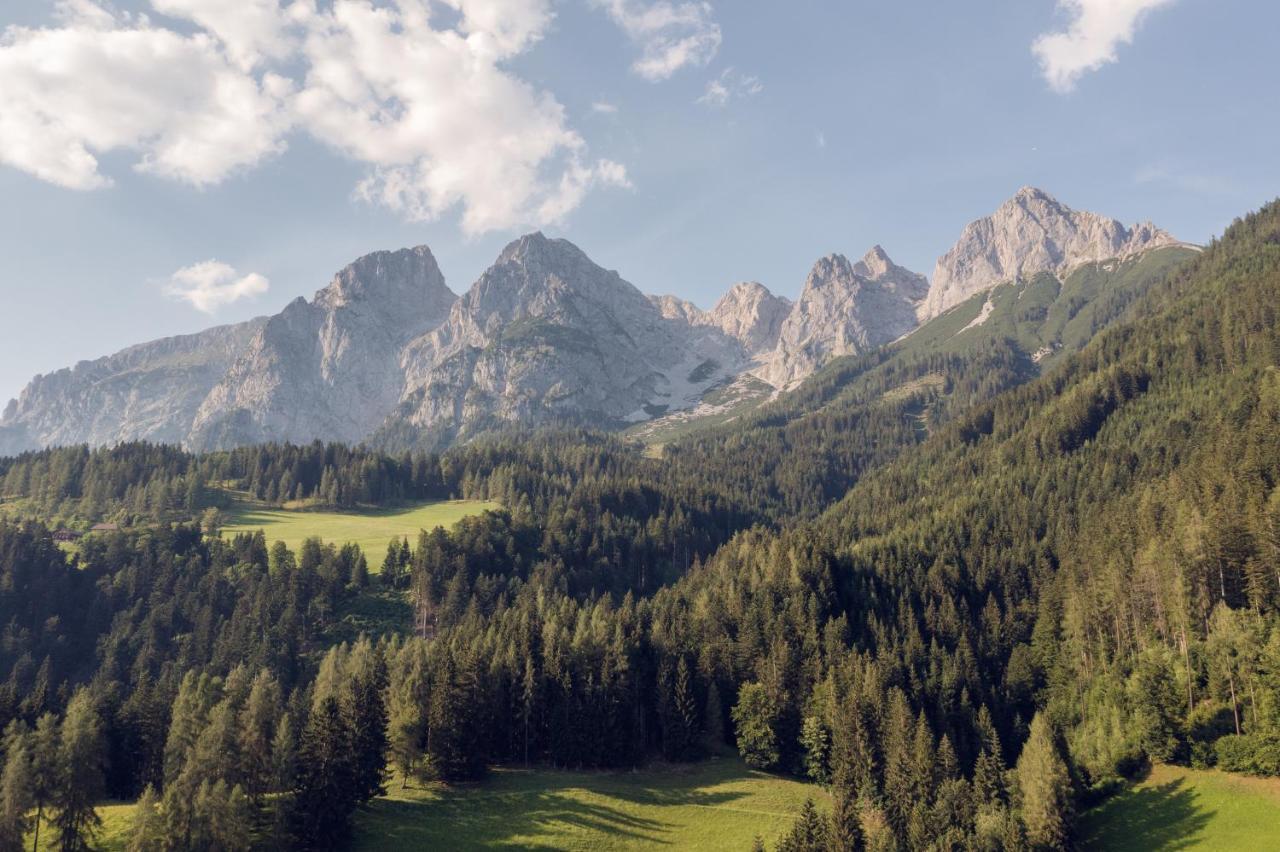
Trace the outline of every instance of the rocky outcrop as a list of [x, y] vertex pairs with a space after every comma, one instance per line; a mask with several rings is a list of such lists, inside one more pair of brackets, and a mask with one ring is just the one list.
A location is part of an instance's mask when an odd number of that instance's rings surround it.
[[1041, 190], [1026, 186], [991, 215], [968, 224], [955, 245], [938, 260], [927, 299], [919, 309], [922, 322], [1000, 283], [1046, 271], [1064, 275], [1083, 263], [1126, 257], [1155, 247], [1177, 244], [1178, 240], [1148, 222], [1129, 228], [1113, 218], [1072, 210]]
[[0, 423], [0, 455], [55, 445], [111, 445], [128, 440], [145, 440], [178, 444], [183, 442], [204, 399], [267, 321], [262, 318], [239, 324], [212, 328], [197, 334], [177, 336], [133, 346], [115, 354], [34, 378], [17, 399], [10, 402]]
[[569, 421], [605, 426], [641, 420], [669, 409], [692, 405], [709, 386], [738, 372], [745, 363], [741, 347], [725, 334], [689, 322], [690, 310], [673, 300], [651, 300], [617, 274], [597, 266], [573, 244], [534, 233], [512, 243], [452, 309], [445, 324], [407, 346], [402, 359], [407, 389], [402, 405], [380, 433], [384, 436], [424, 435], [417, 443], [436, 445], [500, 424]]
[[757, 373], [777, 389], [792, 386], [835, 357], [865, 352], [895, 340], [915, 328], [917, 309], [929, 290], [925, 277], [894, 264], [880, 246], [876, 246], [861, 260], [854, 264], [842, 255], [832, 254], [819, 260], [810, 273], [799, 298], [780, 328], [776, 347]]
[[441, 323], [457, 297], [449, 290], [430, 250], [422, 246], [394, 252], [378, 252], [362, 257], [344, 269], [308, 303], [300, 297], [267, 322], [208, 395], [195, 416], [187, 443], [198, 450], [269, 441], [306, 442], [315, 439], [357, 442], [369, 435], [395, 408], [405, 389], [405, 377], [399, 361], [405, 345]]
[[761, 284], [754, 282], [743, 282], [734, 285], [705, 316], [705, 323], [714, 326], [740, 342], [748, 352], [754, 355], [769, 351], [776, 346], [782, 327], [792, 308], [790, 300], [775, 295]]

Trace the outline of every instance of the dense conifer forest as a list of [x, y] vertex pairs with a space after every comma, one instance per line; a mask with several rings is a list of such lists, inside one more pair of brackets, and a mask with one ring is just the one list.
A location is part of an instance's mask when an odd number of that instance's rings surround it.
[[[398, 776], [472, 782], [498, 764], [593, 768], [690, 761], [732, 748], [751, 766], [813, 779], [832, 791], [831, 813], [805, 807], [781, 849], [1070, 849], [1075, 813], [1154, 760], [1280, 776], [1280, 202], [1235, 223], [1219, 242], [1095, 311], [1089, 342], [1040, 369], [996, 334], [963, 351], [901, 347], [837, 362], [794, 393], [739, 422], [677, 440], [655, 459], [619, 438], [579, 430], [491, 436], [438, 455], [391, 455], [334, 445], [264, 446], [203, 455], [147, 444], [49, 450], [0, 461], [0, 679], [4, 766], [0, 781], [0, 849], [17, 849], [36, 830], [67, 850], [91, 846], [102, 798], [138, 799], [133, 849], [342, 848], [354, 813]], [[237, 494], [274, 504], [344, 507], [452, 497], [494, 499], [505, 507], [393, 545], [382, 555], [311, 539], [295, 552], [255, 534], [219, 537], [220, 511]], [[404, 595], [415, 615], [402, 629], [351, 639], [341, 628], [343, 607], [371, 593]], [[53, 534], [109, 519], [120, 527], [85, 535], [69, 555]]]

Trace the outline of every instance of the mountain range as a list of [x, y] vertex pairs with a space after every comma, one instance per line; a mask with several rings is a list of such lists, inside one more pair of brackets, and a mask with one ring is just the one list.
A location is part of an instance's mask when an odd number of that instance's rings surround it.
[[508, 424], [578, 423], [611, 429], [700, 412], [728, 387], [759, 399], [789, 390], [835, 358], [869, 352], [903, 337], [997, 286], [1047, 273], [1061, 280], [1086, 264], [1126, 259], [1179, 242], [1149, 222], [1129, 228], [1115, 219], [1070, 209], [1039, 189], [1024, 188], [991, 214], [966, 225], [958, 242], [939, 258], [931, 279], [896, 265], [878, 244], [857, 262], [835, 253], [816, 261], [795, 303], [754, 282], [736, 283], [708, 312], [673, 295], [646, 295], [615, 272], [601, 268], [573, 243], [535, 233], [516, 239], [461, 297], [452, 292], [427, 246], [365, 255], [342, 270], [309, 301], [299, 297], [274, 316], [147, 343], [33, 379], [0, 417], [0, 454], [66, 444], [108, 445], [141, 438], [208, 450], [269, 441], [364, 441], [386, 448], [438, 448]]

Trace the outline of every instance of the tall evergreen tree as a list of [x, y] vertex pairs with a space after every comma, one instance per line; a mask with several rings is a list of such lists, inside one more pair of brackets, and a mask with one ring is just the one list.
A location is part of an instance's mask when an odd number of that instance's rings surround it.
[[1054, 850], [1065, 848], [1068, 842], [1071, 817], [1071, 785], [1067, 767], [1059, 752], [1050, 723], [1042, 713], [1033, 718], [1029, 736], [1019, 757], [1016, 768], [1021, 797], [1022, 821], [1025, 826], [1027, 840], [1035, 849]]
[[56, 813], [53, 821], [59, 848], [64, 852], [77, 852], [90, 849], [102, 822], [95, 805], [105, 792], [103, 772], [105, 752], [102, 722], [96, 700], [90, 691], [82, 689], [72, 697], [62, 723], [58, 757], [59, 764], [58, 781], [53, 797]]

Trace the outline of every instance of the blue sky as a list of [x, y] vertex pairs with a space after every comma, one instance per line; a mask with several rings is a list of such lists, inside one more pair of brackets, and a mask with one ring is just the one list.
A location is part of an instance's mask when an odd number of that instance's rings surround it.
[[647, 292], [672, 292], [708, 307], [733, 281], [752, 279], [794, 297], [815, 258], [834, 251], [856, 256], [878, 242], [900, 263], [927, 274], [967, 221], [989, 212], [1024, 183], [1042, 186], [1068, 204], [1132, 221], [1151, 219], [1187, 241], [1206, 241], [1237, 216], [1280, 194], [1280, 97], [1273, 63], [1280, 5], [1262, 0], [1027, 0], [880, 2], [636, 0], [340, 0], [130, 0], [126, 2], [7, 0], [0, 16], [0, 248], [7, 272], [1, 284], [0, 401], [16, 394], [31, 376], [145, 340], [268, 313], [319, 288], [346, 262], [371, 250], [428, 243], [455, 292], [463, 292], [511, 238], [535, 227], [567, 238]]

